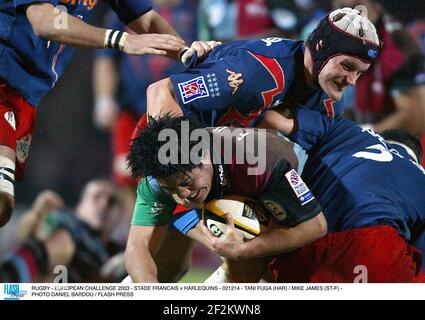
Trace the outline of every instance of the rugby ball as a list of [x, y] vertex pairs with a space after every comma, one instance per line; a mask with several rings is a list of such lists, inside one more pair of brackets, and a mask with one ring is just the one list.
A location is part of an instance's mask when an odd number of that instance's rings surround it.
[[226, 213], [230, 213], [233, 218], [236, 230], [242, 235], [245, 240], [249, 240], [254, 238], [263, 232], [269, 227], [270, 221], [270, 217], [266, 208], [260, 203], [254, 200], [240, 196], [228, 196], [222, 199], [215, 199], [208, 202], [203, 210], [203, 222], [215, 237], [219, 237], [226, 233], [227, 228], [226, 219]]

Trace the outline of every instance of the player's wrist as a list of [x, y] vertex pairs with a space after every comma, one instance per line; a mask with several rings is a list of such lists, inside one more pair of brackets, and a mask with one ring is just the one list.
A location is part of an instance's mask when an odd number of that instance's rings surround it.
[[188, 47], [184, 47], [186, 48], [181, 49], [178, 53], [177, 57], [180, 62], [184, 64], [186, 64], [188, 62], [186, 57], [185, 54], [191, 49]]
[[104, 42], [103, 46], [106, 48], [116, 49], [122, 51], [124, 51], [125, 43], [129, 34], [126, 32], [117, 30], [107, 29], [105, 35]]

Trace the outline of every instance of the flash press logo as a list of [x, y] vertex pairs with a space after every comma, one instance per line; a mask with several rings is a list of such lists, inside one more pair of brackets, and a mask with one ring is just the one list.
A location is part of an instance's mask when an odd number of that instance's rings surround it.
[[25, 291], [20, 289], [20, 284], [4, 284], [4, 300], [18, 300], [26, 296], [27, 295], [27, 291], [25, 289]]

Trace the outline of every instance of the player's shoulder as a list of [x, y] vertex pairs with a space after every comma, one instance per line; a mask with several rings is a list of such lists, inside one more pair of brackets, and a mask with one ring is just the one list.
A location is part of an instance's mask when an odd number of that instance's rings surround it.
[[138, 185], [137, 190], [138, 194], [144, 196], [148, 196], [152, 194], [160, 193], [163, 191], [162, 190], [158, 182], [158, 180], [150, 176], [146, 176], [141, 179]]
[[166, 192], [160, 185], [157, 179], [150, 176], [146, 177], [143, 177], [140, 181], [137, 188], [137, 202], [141, 203], [150, 204], [157, 203], [158, 201], [165, 204], [165, 203], [169, 204], [174, 203], [174, 201], [169, 193]]
[[266, 38], [258, 39], [247, 43], [245, 47], [247, 50], [269, 57], [277, 58], [282, 59], [293, 59], [303, 48], [303, 41], [297, 41], [284, 38], [274, 37], [270, 37]]
[[215, 50], [224, 52], [222, 53], [232, 52], [235, 50], [246, 50], [251, 52], [260, 54], [266, 56], [276, 58], [287, 58], [294, 57], [298, 52], [304, 48], [304, 42], [277, 37], [270, 37], [266, 38], [261, 38], [242, 40], [237, 40], [229, 42], [220, 46]]

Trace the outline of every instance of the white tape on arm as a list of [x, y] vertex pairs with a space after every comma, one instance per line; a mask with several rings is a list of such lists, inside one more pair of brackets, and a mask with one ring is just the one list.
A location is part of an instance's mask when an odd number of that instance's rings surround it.
[[15, 162], [6, 157], [0, 155], [0, 192], [8, 193], [9, 194], [13, 196], [14, 196], [14, 191], [15, 169]]

